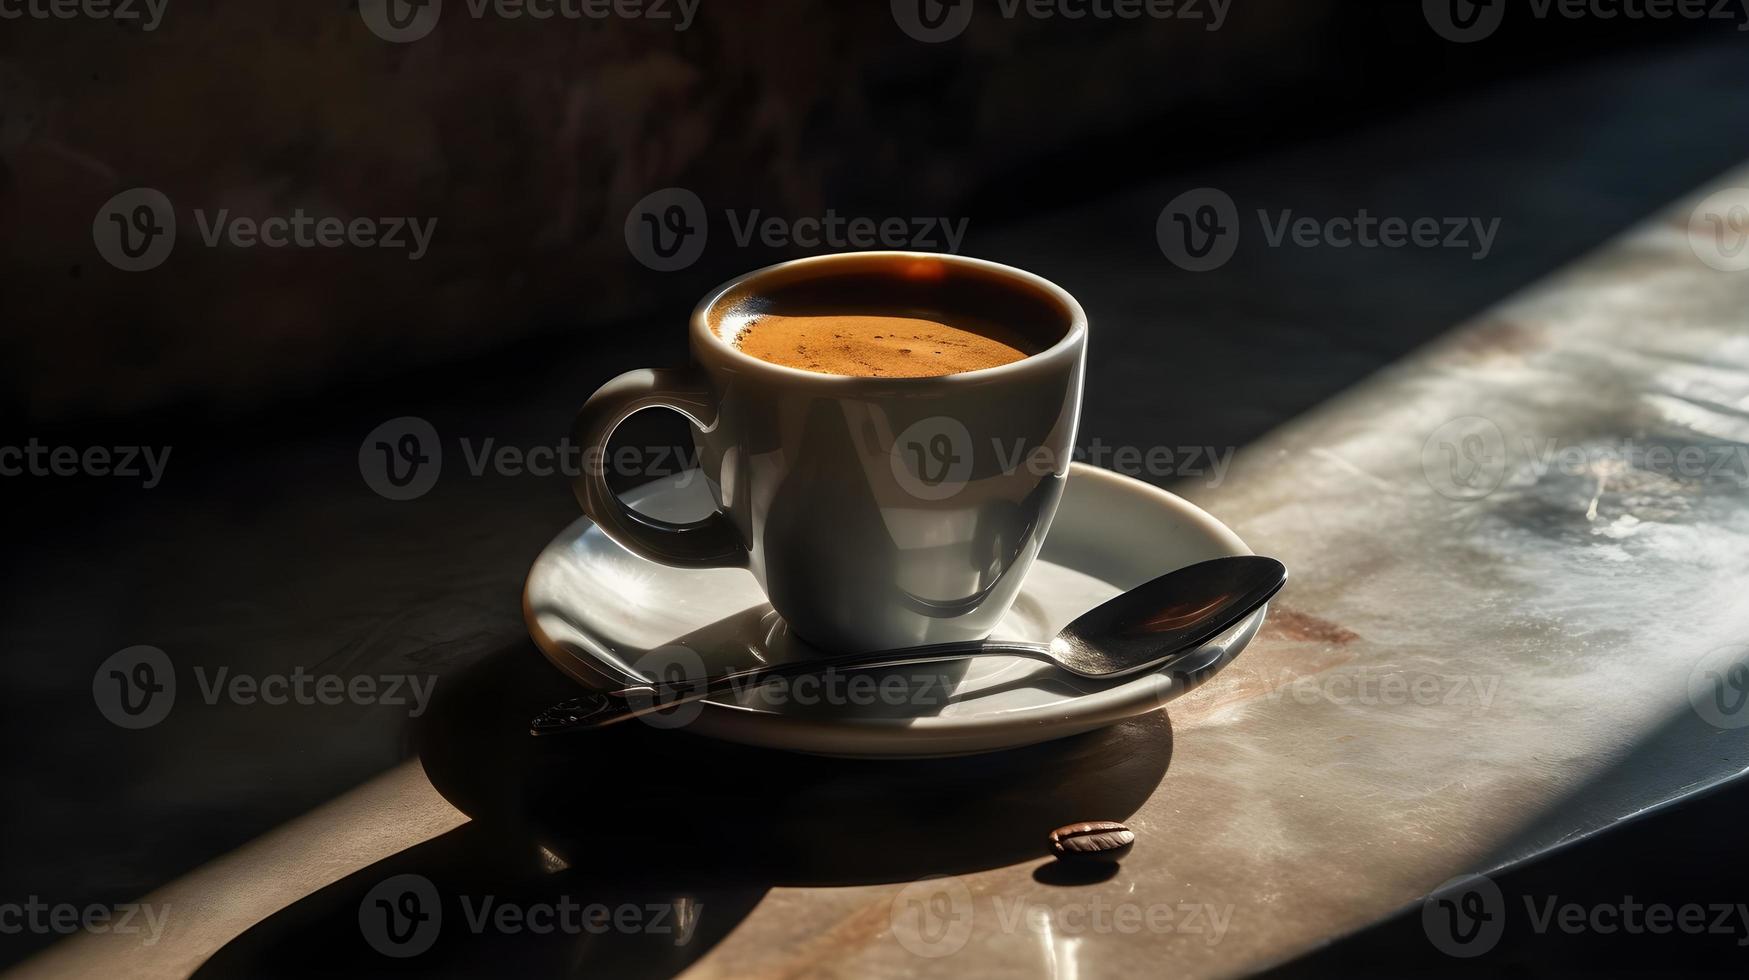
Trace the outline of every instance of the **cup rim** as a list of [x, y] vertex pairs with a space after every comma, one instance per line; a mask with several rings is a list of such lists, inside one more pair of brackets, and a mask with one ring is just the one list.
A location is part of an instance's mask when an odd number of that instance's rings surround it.
[[[695, 356], [710, 349], [749, 373], [766, 373], [776, 378], [838, 388], [865, 387], [889, 388], [933, 384], [975, 383], [999, 380], [1006, 375], [1023, 373], [1040, 362], [1055, 360], [1073, 352], [1083, 343], [1088, 327], [1087, 314], [1073, 295], [1055, 283], [1036, 274], [1001, 263], [958, 254], [899, 250], [867, 250], [838, 252], [786, 260], [742, 274], [710, 290], [694, 308], [689, 326]], [[873, 257], [884, 261], [929, 260], [978, 269], [1036, 287], [1060, 304], [1070, 321], [1062, 337], [1048, 347], [1011, 363], [944, 375], [911, 377], [839, 375], [806, 370], [766, 361], [742, 351], [710, 327], [709, 314], [725, 295], [753, 280], [795, 267], [813, 265], [827, 266], [847, 261], [866, 261]]]

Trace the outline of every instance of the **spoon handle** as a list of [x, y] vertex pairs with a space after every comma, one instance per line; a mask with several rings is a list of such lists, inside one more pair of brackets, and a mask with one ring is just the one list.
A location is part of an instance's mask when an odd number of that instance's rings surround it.
[[[596, 691], [561, 702], [544, 710], [531, 721], [530, 734], [538, 736], [562, 734], [602, 728], [739, 689], [748, 689], [774, 677], [803, 675], [842, 669], [871, 669], [957, 660], [988, 653], [1003, 653], [1050, 661], [1048, 647], [1011, 641], [984, 641], [798, 661], [748, 668], [691, 685], [636, 685], [613, 691]], [[1195, 651], [1187, 652], [1187, 663], [1168, 662], [1165, 666], [1174, 679], [1169, 697], [1176, 697], [1200, 685], [1233, 657], [1230, 649], [1214, 649], [1204, 658], [1194, 658]]]
[[707, 678], [683, 678], [679, 683], [645, 679], [616, 691], [599, 692], [556, 705], [534, 719], [530, 729], [537, 735], [595, 728], [733, 691], [746, 690], [777, 677], [933, 663], [995, 653], [1014, 655], [1050, 663], [1066, 678], [1106, 683], [1148, 671], [1172, 674], [1168, 698], [1197, 686], [1231, 657], [1226, 648], [1215, 648], [1200, 656], [1197, 651], [1264, 605], [1286, 583], [1286, 567], [1272, 558], [1249, 555], [1213, 559], [1180, 568], [1127, 591], [1074, 619], [1048, 645], [1008, 641], [957, 643], [759, 664]]
[[798, 676], [840, 670], [864, 670], [944, 662], [997, 653], [1050, 661], [1050, 650], [1042, 644], [987, 640], [868, 652], [755, 665], [705, 679], [659, 684], [638, 684], [611, 691], [596, 692], [554, 705], [532, 720], [530, 733], [540, 735], [597, 728], [738, 690], [748, 690], [772, 678]]
[[769, 664], [757, 664], [723, 673], [708, 679], [684, 679], [664, 685], [636, 684], [606, 693], [613, 697], [632, 698], [657, 692], [661, 687], [671, 687], [687, 694], [700, 688], [708, 693], [718, 693], [755, 685], [771, 678], [802, 675], [844, 669], [864, 670], [952, 661], [993, 653], [1009, 654], [1049, 660], [1049, 649], [1043, 645], [1023, 642], [983, 640], [801, 659]]
[[720, 674], [708, 679], [684, 679], [669, 683], [636, 684], [605, 693], [609, 696], [639, 705], [653, 700], [655, 710], [720, 694], [749, 690], [773, 678], [790, 677], [842, 670], [868, 670], [946, 662], [990, 654], [1007, 654], [1049, 660], [1049, 649], [1043, 645], [1014, 641], [995, 641], [985, 640], [803, 659], [772, 664], [758, 664]]

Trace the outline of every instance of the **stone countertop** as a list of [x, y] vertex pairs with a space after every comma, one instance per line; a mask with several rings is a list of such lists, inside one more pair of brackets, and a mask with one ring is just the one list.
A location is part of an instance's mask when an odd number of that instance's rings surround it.
[[[788, 948], [763, 929], [739, 929], [693, 976], [776, 975], [812, 965], [839, 976], [953, 975], [974, 962], [980, 975], [1115, 975], [1168, 965], [1175, 975], [1222, 975], [1263, 967], [1378, 919], [1460, 875], [1490, 871], [1749, 769], [1749, 713], [1714, 674], [1749, 660], [1749, 337], [1743, 322], [1749, 279], [1703, 265], [1690, 248], [1689, 217], [1704, 192], [1664, 212], [1582, 261], [1319, 409], [1245, 448], [1223, 486], [1190, 494], [1241, 531], [1256, 550], [1283, 558], [1295, 576], [1258, 642], [1203, 693], [1170, 709], [1174, 752], [1161, 784], [1129, 820], [1141, 842], [1112, 880], [1069, 890], [1041, 880], [1041, 861], [905, 888], [775, 892], [768, 929], [807, 938]], [[903, 910], [934, 895], [939, 907], [972, 911], [964, 947], [939, 961], [920, 958], [905, 940], [932, 952], [957, 944], [946, 915], [935, 946]], [[1749, 188], [1749, 168], [1714, 186]]]
[[[196, 472], [195, 485], [150, 507], [94, 520], [91, 540], [135, 541], [76, 595], [52, 586], [75, 544], [43, 541], [27, 549], [42, 571], [8, 645], [87, 651], [56, 664], [6, 667], [19, 730], [62, 724], [64, 749], [7, 765], [42, 807], [7, 816], [6, 840], [34, 840], [114, 901], [139, 899], [170, 914], [160, 941], [91, 933], [56, 943], [25, 964], [25, 972], [153, 976], [482, 970], [700, 976], [1096, 976], [1145, 970], [1223, 976], [1273, 964], [1412, 903], [1449, 878], [1512, 862], [1744, 771], [1749, 738], [1708, 674], [1744, 652], [1749, 541], [1749, 337], [1742, 322], [1749, 275], [1710, 269], [1691, 249], [1690, 211], [1710, 190], [1749, 184], [1744, 171], [1715, 179], [1569, 266], [1478, 312], [1428, 346], [1443, 314], [1560, 255], [1508, 244], [1488, 273], [1461, 257], [1300, 255], [1251, 245], [1222, 273], [1187, 279], [1150, 251], [1153, 214], [1189, 182], [1144, 189], [1075, 215], [1049, 215], [981, 242], [983, 254], [1053, 270], [1114, 330], [1093, 366], [1087, 432], [1115, 445], [1243, 444], [1224, 478], [1178, 473], [1172, 484], [1294, 571], [1264, 633], [1235, 665], [1171, 710], [1092, 735], [996, 756], [901, 765], [804, 759], [645, 730], [615, 731], [586, 753], [530, 743], [518, 728], [562, 687], [517, 632], [517, 568], [568, 516], [563, 488], [502, 479], [459, 480], [408, 506], [323, 482], [369, 426], [313, 431]], [[89, 708], [91, 670], [108, 652], [138, 641], [165, 646], [179, 667], [249, 662], [255, 670], [429, 671], [442, 681], [427, 713], [192, 705], [147, 732], [106, 731]], [[360, 937], [358, 907], [374, 886], [402, 872], [427, 876], [448, 894], [663, 907], [697, 928], [686, 944], [653, 932], [574, 936], [447, 929], [428, 958], [385, 960]], [[1187, 349], [1187, 358], [1246, 351], [1233, 412], [1205, 412], [1211, 383], [1104, 401], [1169, 363], [1174, 333], [1149, 329], [1147, 274], [1171, 280], [1172, 316], [1218, 323], [1216, 292], [1246, 278], [1277, 285], [1291, 264], [1316, 330], [1293, 324], [1290, 300], [1262, 293], [1234, 307], [1235, 337]], [[362, 407], [432, 417], [442, 430], [530, 440], [562, 418], [570, 395], [525, 395], [577, 366], [569, 359], [502, 391]], [[1220, 184], [1241, 200], [1292, 201], [1317, 214], [1339, 199], [1412, 214], [1413, 193], [1341, 186], [1317, 149], [1271, 166], [1309, 182], [1265, 192], [1245, 167], [1223, 172]], [[1042, 831], [1073, 818], [1125, 818], [1141, 841], [1109, 880], [1066, 880], [1042, 857]], [[1619, 134], [1655, 130], [1664, 106], [1582, 77], [1568, 91], [1621, 96]], [[225, 503], [236, 486], [303, 466], [315, 477], [264, 485], [252, 503]], [[284, 563], [212, 560], [227, 527], [231, 549], [280, 548]], [[1469, 110], [1360, 138], [1394, 147]], [[1063, 231], [1099, 229], [1110, 246], [1067, 256]], [[1387, 303], [1337, 288], [1371, 281], [1404, 303], [1400, 333]], [[589, 365], [601, 378], [651, 355], [608, 350]], [[1545, 196], [1512, 216], [1534, 221], [1579, 211]], [[1292, 371], [1319, 342], [1330, 347], [1311, 380]], [[105, 780], [68, 780], [69, 759], [115, 775]], [[1693, 126], [1690, 161], [1720, 150]], [[81, 811], [105, 800], [107, 836]], [[1415, 173], [1433, 183], [1447, 164], [1430, 158]], [[1663, 73], [1726, 70], [1694, 59]], [[1374, 318], [1341, 332], [1348, 310]], [[210, 602], [190, 626], [191, 595]], [[173, 864], [151, 856], [172, 840]]]

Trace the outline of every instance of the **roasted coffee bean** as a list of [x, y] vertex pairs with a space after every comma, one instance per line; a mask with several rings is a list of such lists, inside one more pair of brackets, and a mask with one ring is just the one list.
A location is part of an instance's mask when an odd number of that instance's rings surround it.
[[1115, 861], [1128, 854], [1136, 838], [1134, 832], [1121, 823], [1110, 821], [1093, 821], [1067, 825], [1052, 831], [1050, 837], [1052, 851], [1058, 857], [1064, 859], [1103, 861]]

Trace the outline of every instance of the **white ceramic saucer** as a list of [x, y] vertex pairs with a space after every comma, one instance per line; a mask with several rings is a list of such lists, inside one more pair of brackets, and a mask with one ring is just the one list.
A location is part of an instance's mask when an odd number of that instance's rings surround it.
[[[685, 722], [688, 731], [741, 743], [817, 754], [898, 758], [964, 754], [1016, 747], [1085, 732], [1157, 708], [1176, 694], [1174, 677], [1162, 672], [1114, 684], [1072, 686], [1042, 664], [1018, 658], [989, 657], [950, 665], [910, 669], [896, 687], [849, 689], [759, 689], [708, 702]], [[556, 537], [536, 559], [525, 586], [524, 615], [534, 641], [554, 664], [588, 687], [615, 685], [677, 647], [696, 652], [707, 670], [811, 655], [770, 609], [752, 576], [740, 569], [682, 570], [646, 562], [608, 540], [588, 519], [579, 519]], [[1207, 513], [1175, 495], [1108, 471], [1076, 463], [1052, 529], [1016, 603], [995, 635], [1045, 641], [1076, 616], [1122, 591], [1182, 566], [1217, 557], [1252, 553], [1234, 533]], [[704, 479], [694, 473], [647, 486], [627, 496], [640, 511], [669, 520], [694, 520], [711, 508]], [[1262, 625], [1264, 608], [1207, 646], [1212, 659], [1225, 662], [1242, 650]]]

